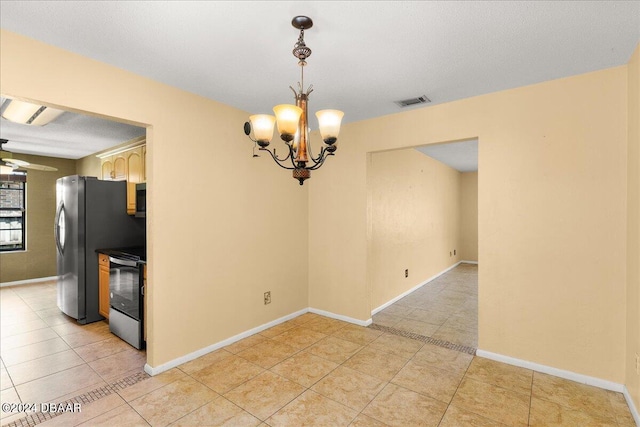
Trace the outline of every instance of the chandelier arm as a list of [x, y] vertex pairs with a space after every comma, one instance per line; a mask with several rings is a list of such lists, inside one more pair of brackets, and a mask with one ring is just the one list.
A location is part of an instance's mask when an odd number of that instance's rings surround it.
[[323, 160], [318, 163], [317, 163], [312, 166], [307, 168], [309, 170], [316, 170], [320, 168], [323, 164], [326, 158], [326, 156]]
[[289, 148], [290, 153], [289, 156], [291, 160], [292, 167], [293, 169], [297, 169], [299, 167], [296, 165], [295, 156], [296, 158], [295, 153], [292, 144], [287, 144]]
[[[295, 169], [295, 167], [289, 167], [285, 166], [282, 164], [280, 159], [270, 150], [266, 148], [260, 147], [259, 150], [261, 151], [265, 151], [269, 153], [276, 164], [281, 167], [285, 169], [290, 170]], [[284, 159], [281, 161], [286, 161], [290, 156], [290, 155]]]
[[321, 147], [321, 150], [318, 156], [317, 157], [313, 157], [311, 150], [309, 150], [311, 158], [312, 162], [313, 160], [314, 165], [318, 163], [318, 162], [322, 160], [324, 153], [325, 155], [326, 149], [323, 147]]
[[327, 158], [334, 155], [333, 153], [329, 153], [325, 151], [324, 154], [323, 158], [312, 166], [306, 169], [313, 170], [315, 170], [320, 168], [324, 163]]
[[273, 152], [274, 159], [276, 159], [280, 162], [284, 162], [290, 158], [292, 158], [292, 152], [291, 148], [287, 143], [287, 145], [289, 148], [289, 154], [284, 158], [278, 158], [276, 154], [275, 153], [275, 147], [274, 150], [274, 154]]

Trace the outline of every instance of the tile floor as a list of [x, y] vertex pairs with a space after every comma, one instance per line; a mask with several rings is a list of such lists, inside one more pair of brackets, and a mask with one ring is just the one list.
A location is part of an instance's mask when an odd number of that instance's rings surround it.
[[[106, 385], [121, 378], [141, 372], [146, 361], [146, 353], [135, 349], [111, 333], [107, 322], [98, 322], [87, 325], [81, 325], [59, 311], [56, 305], [56, 282], [43, 282], [37, 284], [0, 288], [0, 399], [2, 403], [63, 401], [69, 398]], [[0, 411], [0, 420], [3, 425], [24, 416]]]
[[[37, 426], [111, 425], [196, 426], [441, 426], [635, 426], [623, 395], [493, 361], [420, 341], [307, 313], [153, 377], [148, 377], [84, 405], [81, 413], [66, 413], [42, 422]], [[27, 389], [21, 387], [42, 379], [37, 379], [7, 388], [11, 397], [27, 402], [42, 398], [53, 401], [65, 400], [66, 396], [56, 398], [45, 395], [55, 380]], [[91, 356], [83, 355], [93, 361], [78, 366], [94, 370], [96, 383], [83, 385], [76, 393], [94, 388], [114, 377], [95, 371], [91, 363], [110, 357], [100, 357], [103, 346]], [[67, 340], [58, 336], [80, 357], [76, 349], [102, 341], [82, 342], [81, 338]], [[69, 367], [64, 382], [76, 382], [78, 367]], [[3, 367], [2, 384], [13, 379], [11, 366]], [[13, 348], [30, 345], [17, 338], [11, 341]], [[87, 337], [103, 333], [97, 325], [98, 331], [89, 331]], [[3, 302], [7, 299], [3, 289], [0, 294]], [[5, 352], [3, 336], [2, 347], [3, 364]], [[84, 345], [72, 347], [69, 341]]]
[[463, 263], [415, 291], [373, 316], [374, 324], [427, 337], [473, 348], [477, 348], [478, 303], [478, 265]]

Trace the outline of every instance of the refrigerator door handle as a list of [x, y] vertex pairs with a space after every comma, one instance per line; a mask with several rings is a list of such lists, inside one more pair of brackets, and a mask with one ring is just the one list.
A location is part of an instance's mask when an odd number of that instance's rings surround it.
[[55, 241], [58, 251], [62, 256], [63, 252], [63, 248], [60, 239], [60, 224], [59, 224], [64, 206], [63, 202], [61, 201], [57, 209], [54, 222], [54, 231]]

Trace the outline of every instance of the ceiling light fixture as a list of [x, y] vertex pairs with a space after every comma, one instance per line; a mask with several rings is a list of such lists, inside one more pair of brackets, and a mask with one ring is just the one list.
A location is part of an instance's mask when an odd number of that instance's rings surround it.
[[[250, 122], [244, 123], [244, 132], [258, 146], [260, 151], [267, 151], [278, 165], [285, 169], [292, 170], [293, 178], [298, 180], [301, 186], [310, 176], [310, 171], [320, 168], [328, 156], [333, 156], [337, 148], [336, 144], [342, 118], [345, 113], [337, 110], [323, 110], [316, 112], [321, 136], [325, 144], [321, 149], [317, 157], [313, 156], [309, 139], [309, 132], [307, 112], [308, 98], [313, 89], [311, 84], [304, 93], [304, 67], [307, 59], [312, 53], [311, 49], [307, 47], [304, 41], [304, 30], [311, 28], [313, 23], [309, 17], [303, 16], [295, 16], [291, 24], [301, 32], [292, 52], [295, 57], [299, 60], [298, 64], [301, 68], [301, 80], [298, 84], [298, 91], [289, 86], [294, 93], [297, 105], [284, 104], [273, 107], [275, 116], [264, 114], [253, 115], [249, 117]], [[289, 152], [287, 156], [283, 158], [277, 157], [275, 147], [272, 151], [267, 148], [273, 136], [274, 126], [276, 122], [281, 139], [285, 142]], [[254, 153], [253, 157], [257, 157], [254, 146]], [[253, 138], [249, 135], [253, 129]]]
[[2, 117], [13, 122], [30, 125], [43, 126], [54, 120], [64, 112], [63, 110], [59, 110], [14, 99], [9, 101], [9, 103], [4, 109], [2, 113]]

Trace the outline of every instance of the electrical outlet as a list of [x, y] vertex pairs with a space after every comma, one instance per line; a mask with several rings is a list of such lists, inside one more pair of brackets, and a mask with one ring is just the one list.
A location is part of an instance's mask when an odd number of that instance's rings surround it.
[[266, 305], [271, 303], [271, 293], [272, 292], [268, 291], [264, 293], [264, 304]]
[[409, 277], [408, 276], [408, 269], [405, 269], [405, 278]]
[[640, 375], [640, 357], [636, 352], [635, 357], [635, 366], [637, 375]]

